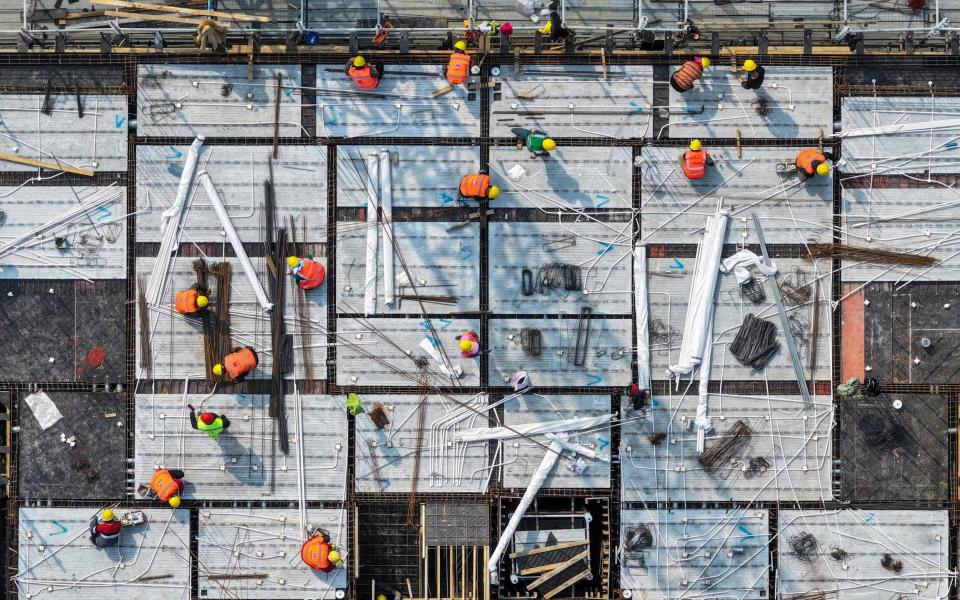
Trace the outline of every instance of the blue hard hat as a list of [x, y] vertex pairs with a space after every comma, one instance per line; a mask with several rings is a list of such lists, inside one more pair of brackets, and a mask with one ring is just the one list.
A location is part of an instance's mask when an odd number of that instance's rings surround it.
[[313, 46], [317, 45], [320, 41], [320, 37], [319, 33], [312, 31], [303, 31], [301, 38], [303, 43], [308, 46]]

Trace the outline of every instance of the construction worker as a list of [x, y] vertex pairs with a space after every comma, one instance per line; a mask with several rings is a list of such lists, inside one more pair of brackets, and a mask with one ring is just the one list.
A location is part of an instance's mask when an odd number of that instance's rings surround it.
[[361, 398], [354, 392], [348, 393], [346, 404], [348, 412], [351, 416], [356, 416], [365, 412]]
[[548, 156], [550, 152], [556, 149], [556, 142], [543, 132], [536, 128], [531, 129], [519, 128], [514, 128], [511, 130], [518, 138], [518, 149], [525, 146], [531, 153], [531, 158], [535, 158], [538, 156]]
[[226, 416], [217, 414], [209, 411], [205, 411], [197, 415], [193, 406], [188, 404], [190, 411], [190, 424], [193, 429], [206, 432], [210, 437], [216, 441], [219, 437], [230, 425], [230, 421]]
[[160, 502], [175, 508], [179, 507], [181, 503], [181, 499], [180, 495], [183, 489], [183, 485], [184, 472], [178, 469], [168, 470], [164, 468], [158, 468], [155, 472], [149, 484], [147, 495], [156, 499]]
[[476, 174], [465, 175], [461, 180], [459, 187], [459, 195], [461, 199], [492, 200], [496, 199], [500, 193], [500, 189], [496, 186], [491, 184], [491, 178], [484, 170]]
[[382, 64], [369, 65], [362, 56], [357, 56], [348, 62], [344, 70], [347, 75], [352, 79], [359, 89], [375, 89], [379, 84], [384, 72]]
[[341, 555], [330, 541], [330, 535], [325, 531], [319, 529], [301, 546], [301, 557], [304, 563], [313, 569], [327, 573], [333, 570], [342, 564], [342, 559]]
[[478, 336], [476, 332], [471, 330], [456, 337], [459, 342], [459, 347], [461, 352], [461, 356], [465, 358], [472, 358], [477, 356], [480, 352], [480, 346]]
[[308, 254], [306, 257], [301, 258], [294, 256], [288, 257], [287, 262], [293, 276], [301, 289], [306, 290], [314, 289], [322, 285], [325, 278], [325, 269], [321, 263], [313, 260], [313, 256]]
[[805, 181], [818, 175], [825, 176], [829, 174], [831, 170], [830, 166], [827, 162], [828, 156], [816, 149], [808, 148], [801, 151], [797, 156], [795, 161], [795, 165], [800, 181]]
[[550, 20], [541, 28], [538, 31], [543, 35], [549, 36], [550, 42], [555, 43], [575, 36], [575, 32], [567, 27], [562, 20], [560, 14], [556, 11], [551, 11], [549, 16]]
[[221, 52], [226, 51], [226, 28], [221, 24], [211, 19], [206, 18], [199, 21], [195, 41], [197, 48], [201, 50], [207, 50], [208, 48], [214, 51]]
[[454, 45], [454, 50], [451, 54], [448, 62], [443, 71], [446, 78], [450, 83], [456, 85], [464, 83], [470, 72], [472, 59], [467, 53], [467, 46], [466, 42], [462, 40], [458, 40]]
[[689, 146], [689, 150], [683, 153], [680, 157], [680, 163], [682, 171], [688, 179], [700, 179], [704, 177], [706, 173], [706, 167], [715, 165], [713, 160], [702, 147], [702, 142], [698, 139], [693, 139]]
[[759, 89], [764, 81], [765, 69], [752, 60], [749, 59], [744, 61], [743, 68], [745, 75], [740, 78], [741, 86], [746, 89]]
[[681, 94], [688, 91], [693, 88], [696, 80], [700, 79], [703, 75], [704, 70], [710, 66], [710, 58], [697, 56], [693, 60], [684, 62], [679, 69], [672, 74], [670, 78], [670, 84], [672, 88]]
[[259, 360], [256, 352], [251, 346], [245, 346], [240, 348], [236, 348], [224, 358], [223, 362], [213, 366], [212, 371], [215, 376], [222, 376], [225, 371], [234, 383], [238, 383], [243, 381], [246, 375], [253, 371], [257, 367]]
[[199, 284], [194, 284], [188, 289], [180, 292], [175, 295], [174, 304], [175, 308], [179, 313], [190, 316], [200, 316], [209, 303], [208, 292], [200, 287]]
[[122, 524], [119, 519], [116, 519], [112, 510], [108, 508], [102, 511], [95, 523], [93, 523], [90, 530], [91, 542], [99, 548], [108, 547], [112, 545], [118, 540], [122, 528]]

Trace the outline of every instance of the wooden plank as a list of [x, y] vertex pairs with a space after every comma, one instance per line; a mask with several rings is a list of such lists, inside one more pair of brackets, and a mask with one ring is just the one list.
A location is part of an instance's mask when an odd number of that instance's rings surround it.
[[[103, 12], [106, 16], [123, 18], [132, 21], [154, 21], [194, 25], [198, 26], [202, 20], [162, 14], [134, 13], [108, 10]], [[229, 24], [221, 23], [217, 24], [226, 29], [230, 28]]]
[[590, 574], [589, 564], [582, 571], [573, 577], [562, 583], [551, 591], [544, 593], [545, 600], [549, 600], [562, 591], [570, 587]]
[[514, 558], [531, 556], [548, 552], [582, 545], [589, 544], [589, 540], [586, 539], [569, 542], [560, 543], [531, 550], [513, 553], [509, 554], [509, 558], [514, 559]]
[[527, 586], [526, 590], [531, 591], [567, 568], [579, 561], [587, 558], [589, 554], [589, 550], [585, 550], [576, 556], [563, 563], [558, 564], [554, 569], [535, 580]]
[[91, 177], [95, 175], [94, 171], [74, 167], [61, 163], [49, 162], [37, 160], [19, 156], [14, 154], [0, 153], [0, 160], [42, 168], [55, 171], [59, 171], [77, 174]]
[[238, 21], [252, 21], [264, 23], [272, 22], [269, 17], [253, 15], [236, 12], [225, 12], [201, 9], [196, 9], [160, 4], [154, 4], [123, 0], [92, 0], [93, 5], [105, 5], [126, 8], [137, 8], [141, 9], [192, 15], [196, 15], [202, 17], [216, 17]]
[[[89, 10], [87, 11], [80, 11], [68, 13], [63, 20], [66, 21], [100, 17], [105, 16], [105, 10]], [[178, 6], [204, 6], [207, 4], [207, 0], [181, 0], [174, 5]], [[139, 12], [146, 9], [131, 8], [130, 11]]]

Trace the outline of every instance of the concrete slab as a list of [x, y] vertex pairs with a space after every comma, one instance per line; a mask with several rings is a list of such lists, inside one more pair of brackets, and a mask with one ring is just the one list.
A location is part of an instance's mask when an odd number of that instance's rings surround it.
[[621, 587], [632, 592], [634, 598], [649, 600], [665, 600], [681, 597], [731, 597], [762, 600], [768, 598], [769, 553], [767, 547], [769, 514], [767, 510], [756, 509], [706, 510], [701, 509], [670, 511], [658, 508], [654, 510], [624, 510], [621, 514], [621, 539], [626, 539], [634, 531], [652, 534], [652, 544], [637, 543], [634, 550], [627, 548], [621, 562]]
[[[865, 600], [879, 597], [905, 595], [921, 599], [944, 598], [950, 585], [951, 574], [948, 570], [949, 544], [948, 516], [946, 511], [926, 510], [853, 510], [808, 511], [785, 510], [780, 512], [778, 540], [779, 556], [777, 576], [781, 593], [790, 595], [817, 592], [842, 600]], [[791, 541], [798, 542], [807, 533], [816, 539], [815, 549], [809, 556], [797, 554]], [[902, 571], [897, 573], [882, 566], [881, 561], [888, 555], [893, 563], [902, 562]]]
[[[296, 402], [294, 394], [286, 394], [290, 455], [284, 455], [274, 441], [275, 420], [268, 415], [269, 394], [243, 394], [185, 395], [137, 394], [136, 479], [138, 483], [148, 482], [156, 467], [177, 468], [186, 471], [184, 498], [210, 500], [294, 500], [298, 498], [297, 435]], [[343, 501], [347, 463], [347, 427], [345, 406], [342, 400], [332, 396], [302, 395], [304, 473], [307, 501]], [[231, 426], [215, 442], [207, 434], [190, 428], [188, 404], [226, 415]]]
[[[786, 345], [783, 329], [773, 299], [772, 280], [763, 280], [764, 301], [754, 304], [742, 295], [734, 274], [719, 274], [714, 321], [711, 380], [797, 381]], [[814, 264], [798, 259], [775, 259], [781, 292], [793, 287], [798, 291], [783, 294], [802, 365], [808, 379], [829, 380], [831, 376], [832, 330], [830, 326], [832, 315], [829, 302], [831, 286], [829, 273], [814, 270]], [[651, 275], [650, 296], [651, 350], [651, 369], [655, 378], [670, 378], [665, 370], [677, 361], [682, 340], [685, 316], [696, 259], [690, 258], [668, 258], [648, 259], [648, 271]], [[782, 346], [761, 372], [740, 364], [728, 350], [748, 312], [774, 324], [777, 330], [776, 340]], [[820, 291], [821, 297], [817, 341], [817, 356], [815, 378], [810, 373], [810, 337], [812, 333], [814, 280], [817, 272], [821, 278]]]
[[[270, 146], [208, 146], [201, 147], [197, 172], [209, 173], [219, 192], [234, 226], [244, 243], [264, 241], [264, 220], [265, 182], [269, 177], [271, 161], [275, 204], [275, 220], [278, 227], [287, 227], [289, 240], [289, 217], [296, 218], [297, 240], [303, 242], [302, 226], [306, 224], [308, 242], [314, 243], [326, 241], [327, 175], [326, 148], [317, 146], [281, 146], [277, 160], [272, 158]], [[161, 242], [161, 214], [175, 199], [188, 146], [137, 146], [137, 211], [137, 242]], [[195, 181], [190, 196], [189, 208], [183, 220], [183, 241], [223, 243], [221, 222], [214, 211], [202, 186]]]
[[[80, 118], [75, 95], [51, 95], [48, 106], [50, 114], [43, 114], [45, 95], [3, 95], [3, 106], [0, 111], [3, 126], [0, 132], [0, 146], [3, 152], [14, 153], [19, 157], [53, 163], [61, 162], [72, 167], [100, 172], [113, 171], [127, 171], [127, 98], [123, 96], [81, 96], [81, 104], [84, 117]], [[35, 172], [36, 168], [12, 162], [0, 161], [0, 172]]]
[[708, 141], [705, 147], [716, 163], [714, 167], [708, 167], [704, 179], [690, 180], [683, 174], [679, 162], [684, 148], [645, 147], [641, 151], [642, 239], [648, 243], [690, 243], [698, 238], [708, 215], [715, 214], [719, 199], [734, 218], [729, 221], [727, 239], [728, 243], [753, 244], [759, 243], [752, 218], [753, 213], [760, 217], [765, 239], [768, 244], [801, 244], [813, 240], [832, 243], [833, 211], [833, 178], [818, 177], [802, 183], [795, 177], [786, 177], [777, 172], [777, 164], [794, 162], [800, 148], [767, 148], [745, 147], [739, 157], [735, 147], [711, 146]]
[[[736, 138], [738, 128], [742, 138], [786, 139], [791, 138], [813, 138], [831, 135], [833, 120], [832, 93], [833, 86], [832, 69], [824, 67], [806, 67], [777, 66], [767, 67], [763, 86], [758, 90], [747, 90], [742, 87], [734, 74], [721, 67], [709, 69], [693, 89], [682, 94], [670, 89], [670, 104], [676, 111], [689, 110], [695, 113], [671, 115], [668, 132], [671, 138], [715, 137], [722, 138]], [[767, 114], [761, 117], [754, 108], [754, 101], [762, 97], [767, 103]], [[658, 131], [654, 133], [659, 139], [663, 135]]]
[[[480, 167], [480, 148], [475, 146], [337, 146], [337, 205], [366, 208], [368, 200], [366, 185], [368, 176], [363, 161], [371, 153], [386, 149], [396, 157], [396, 163], [391, 166], [392, 186], [392, 206], [396, 208], [456, 206], [459, 182], [464, 175], [477, 172]], [[498, 202], [505, 197], [501, 195]]]
[[706, 435], [706, 449], [711, 449], [740, 420], [754, 431], [742, 451], [729, 463], [720, 465], [710, 473], [698, 462], [696, 416], [698, 398], [695, 392], [684, 395], [655, 396], [646, 420], [630, 420], [635, 413], [624, 403], [621, 416], [624, 420], [620, 451], [622, 459], [622, 495], [625, 501], [660, 502], [679, 500], [694, 502], [738, 501], [751, 502], [788, 498], [792, 501], [819, 501], [832, 499], [831, 485], [833, 408], [830, 397], [815, 396], [812, 408], [806, 408], [800, 396], [751, 396], [727, 393], [710, 395], [708, 409], [715, 430]]
[[[123, 600], [142, 595], [153, 595], [182, 600], [190, 599], [190, 573], [191, 569], [189, 512], [185, 510], [141, 509], [146, 517], [146, 524], [123, 530], [116, 546], [102, 549], [95, 547], [89, 537], [90, 520], [99, 512], [96, 508], [58, 508], [20, 507], [19, 514], [18, 572], [13, 580], [20, 596], [43, 599], [58, 598], [101, 600]], [[122, 504], [113, 508], [117, 513], [126, 511]]]
[[[479, 321], [475, 319], [445, 318], [432, 318], [429, 322], [419, 318], [369, 318], [340, 316], [337, 322], [338, 341], [336, 378], [338, 385], [383, 385], [413, 387], [419, 386], [420, 376], [414, 361], [422, 357], [429, 359], [425, 370], [429, 386], [478, 386], [480, 381], [480, 359], [461, 357], [456, 336], [468, 331], [479, 331]], [[430, 357], [420, 344], [425, 340], [438, 351], [442, 346], [442, 353], [453, 369], [462, 372], [461, 376], [444, 374], [442, 367], [447, 367]], [[430, 330], [431, 322], [439, 340]]]
[[[632, 235], [632, 222], [601, 223], [593, 221], [582, 221], [578, 223], [527, 223], [495, 222], [489, 224], [490, 302], [492, 312], [504, 314], [553, 314], [578, 312], [581, 307], [588, 306], [596, 312], [607, 314], [631, 314], [633, 308], [631, 243]], [[579, 267], [579, 279], [570, 275], [571, 281], [567, 282], [563, 271], [550, 265], [562, 264]], [[523, 294], [523, 269], [530, 269], [531, 295]], [[567, 290], [567, 283], [578, 283], [579, 290]]]
[[[501, 65], [502, 74], [499, 79], [502, 85], [500, 99], [494, 98], [491, 109], [491, 135], [498, 137], [513, 137], [512, 129], [536, 127], [555, 137], [644, 138], [654, 134], [651, 112], [653, 101], [653, 81], [652, 68], [648, 66], [608, 66], [606, 80], [601, 67], [582, 65], [547, 65], [525, 66], [518, 74], [513, 66]], [[532, 93], [533, 99], [522, 97]]]
[[[299, 531], [298, 511], [294, 508], [284, 509], [202, 509], [199, 514], [197, 538], [198, 542], [198, 559], [204, 566], [199, 575], [199, 596], [215, 598], [224, 595], [252, 599], [271, 600], [275, 598], [306, 599], [317, 598], [327, 594], [333, 598], [337, 590], [345, 590], [347, 586], [346, 569], [340, 568], [328, 573], [311, 569], [301, 562], [300, 553], [305, 534]], [[347, 512], [343, 510], [311, 508], [305, 512], [309, 523], [329, 531], [334, 546], [349, 547]], [[262, 579], [215, 580], [210, 575], [225, 574], [237, 575], [258, 573], [267, 575]]]
[[[487, 441], [463, 443], [453, 441], [453, 436], [461, 430], [488, 426], [487, 395], [481, 394], [472, 396], [431, 393], [426, 396], [424, 421], [425, 429], [419, 432], [420, 412], [420, 395], [361, 395], [367, 413], [356, 418], [356, 492], [386, 492], [407, 493], [412, 487], [418, 436], [422, 441], [416, 491], [424, 493], [437, 492], [480, 493], [487, 491], [491, 472]], [[369, 416], [371, 410], [380, 404], [390, 422], [384, 429], [378, 429]]]
[[441, 65], [388, 65], [379, 86], [374, 90], [358, 90], [353, 82], [344, 72], [344, 65], [322, 64], [317, 66], [317, 134], [322, 137], [400, 137], [404, 138], [439, 137], [475, 137], [480, 135], [480, 100], [476, 92], [468, 92], [466, 85], [455, 86], [452, 92], [434, 98], [432, 93], [449, 85], [442, 73]]
[[[526, 424], [584, 417], [602, 416], [611, 412], [611, 400], [609, 396], [596, 395], [592, 396], [558, 395], [543, 396], [535, 393], [529, 393], [508, 402], [504, 407], [504, 424], [511, 427]], [[546, 453], [544, 446], [549, 446], [550, 440], [544, 435], [532, 436], [539, 444], [525, 438], [504, 441], [500, 449], [501, 455], [498, 462], [503, 462], [503, 486], [507, 488], [524, 488], [528, 486], [533, 475]], [[579, 475], [572, 468], [575, 463], [570, 460], [560, 460], [544, 484], [548, 488], [597, 488], [602, 489], [610, 487], [610, 462], [580, 457], [586, 470]], [[571, 434], [569, 440], [608, 456], [610, 452], [610, 427], [605, 427], [597, 430]]]
[[269, 137], [273, 137], [277, 74], [283, 77], [280, 99], [279, 131], [280, 137], [301, 137], [301, 78], [299, 65], [255, 66], [253, 80], [248, 80], [248, 66], [239, 64], [204, 65], [142, 64], [138, 66], [137, 98], [138, 136], [148, 136]]
[[[383, 244], [384, 228], [378, 226], [378, 250], [376, 270], [376, 314], [417, 314], [421, 310], [415, 296], [454, 296], [456, 304], [437, 303], [424, 300], [427, 312], [479, 312], [480, 250], [479, 224], [474, 223], [448, 233], [449, 223], [394, 221], [390, 230], [394, 243]], [[337, 232], [337, 310], [342, 313], [362, 313], [364, 309], [367, 230], [367, 223], [339, 222]], [[395, 261], [393, 275], [396, 295], [407, 297], [395, 299], [391, 305], [385, 304], [384, 287], [387, 276], [384, 272], [384, 259], [388, 251], [394, 251]], [[400, 284], [411, 279], [416, 287]]]
[[[541, 209], [551, 211], [558, 209], [577, 210], [593, 208], [617, 209], [628, 212], [632, 207], [632, 149], [617, 147], [559, 147], [547, 157], [531, 158], [529, 151], [497, 146], [490, 149], [491, 172], [499, 176], [496, 180], [502, 195], [495, 201], [498, 208], [516, 207]], [[517, 179], [512, 179], [507, 173], [519, 164], [526, 173]]]
[[[576, 344], [579, 319], [568, 314], [566, 318], [536, 319], [512, 319], [492, 318], [489, 325], [490, 339], [488, 343], [492, 351], [489, 355], [490, 365], [489, 386], [508, 386], [509, 377], [518, 370], [526, 370], [534, 386], [628, 386], [631, 380], [632, 322], [628, 319], [615, 319], [597, 315], [590, 320], [589, 335], [581, 335], [586, 341], [586, 351], [581, 353], [583, 366], [576, 366]], [[542, 339], [542, 349], [539, 357], [530, 356], [522, 347], [523, 330], [540, 329]]]
[[[122, 279], [126, 278], [126, 190], [121, 186], [116, 200], [95, 210], [91, 210], [71, 221], [48, 231], [42, 237], [25, 241], [28, 247], [0, 259], [0, 279], [65, 279], [69, 280]], [[92, 186], [31, 186], [27, 187], [0, 187], [0, 198], [3, 202], [2, 231], [0, 242], [6, 243], [26, 234], [70, 211], [80, 203], [90, 200], [99, 192], [106, 192], [107, 188]], [[57, 248], [56, 238], [64, 238], [65, 247]]]

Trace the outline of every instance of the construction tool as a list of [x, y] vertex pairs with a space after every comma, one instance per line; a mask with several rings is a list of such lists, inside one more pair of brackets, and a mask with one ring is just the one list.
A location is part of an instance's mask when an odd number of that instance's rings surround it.
[[[477, 211], [479, 212], [470, 213], [467, 220], [458, 223], [450, 227], [448, 227], [446, 231], [449, 233], [463, 227], [467, 226], [472, 221], [479, 220], [481, 212]], [[493, 209], [489, 209], [485, 212], [487, 216], [491, 216], [495, 213]]]
[[453, 91], [454, 87], [450, 85], [445, 86], [436, 90], [432, 93], [432, 97], [436, 98], [444, 95]]
[[518, 98], [527, 100], [535, 98], [541, 92], [546, 90], [543, 84], [539, 84], [533, 88], [529, 90], [516, 92], [515, 95]]
[[125, 513], [121, 516], [120, 520], [122, 527], [127, 527], [141, 525], [146, 523], [146, 517], [144, 511], [134, 511]]

